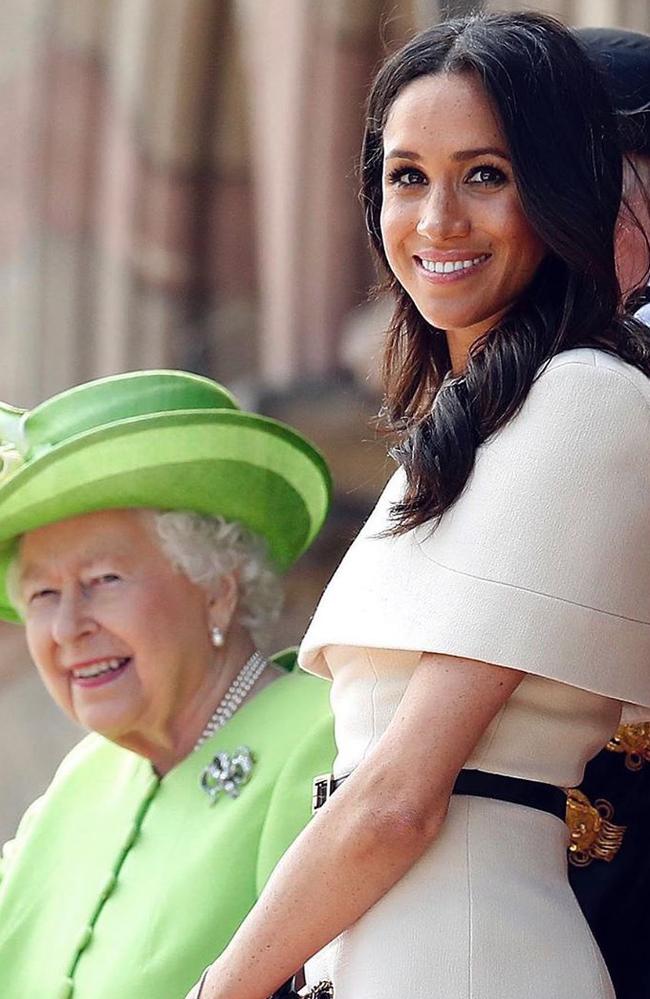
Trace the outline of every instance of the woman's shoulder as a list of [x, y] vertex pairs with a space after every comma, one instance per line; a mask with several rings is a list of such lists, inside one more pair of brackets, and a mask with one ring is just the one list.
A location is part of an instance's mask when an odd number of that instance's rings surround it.
[[[534, 398], [547, 393], [561, 393], [568, 387], [572, 394], [566, 397], [570, 410], [577, 411], [576, 403], [583, 397], [592, 398], [599, 402], [600, 406], [628, 401], [644, 408], [650, 408], [650, 379], [641, 369], [606, 351], [591, 347], [582, 347], [564, 351], [556, 355], [540, 369], [531, 391]], [[577, 399], [572, 393], [579, 393]]]
[[97, 733], [91, 732], [82, 738], [66, 755], [58, 766], [49, 785], [45, 791], [42, 799], [48, 808], [70, 807], [70, 803], [82, 797], [89, 802], [101, 798], [107, 786], [119, 781], [132, 788], [135, 796], [150, 782], [152, 770], [148, 761], [134, 753], [119, 746]]
[[591, 348], [575, 348], [556, 355], [541, 368], [519, 412], [488, 440], [477, 452], [477, 466], [489, 465], [492, 458], [500, 455], [505, 459], [556, 464], [563, 451], [568, 458], [576, 449], [595, 456], [614, 451], [646, 453], [650, 450], [650, 378], [640, 369], [604, 351]]

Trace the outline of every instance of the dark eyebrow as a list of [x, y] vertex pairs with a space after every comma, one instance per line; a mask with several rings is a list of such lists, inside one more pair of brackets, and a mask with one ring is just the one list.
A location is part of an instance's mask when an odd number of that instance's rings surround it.
[[[488, 146], [458, 151], [452, 154], [451, 158], [455, 161], [462, 161], [469, 160], [484, 155], [494, 155], [508, 161], [511, 159], [504, 150], [498, 147]], [[396, 149], [392, 149], [384, 155], [386, 160], [395, 158], [409, 160], [416, 162], [421, 162], [422, 158], [419, 154], [408, 150]]]
[[421, 161], [421, 157], [417, 153], [406, 150], [394, 149], [384, 155], [386, 160], [396, 158], [410, 160], [417, 162]]
[[451, 158], [456, 161], [463, 161], [475, 158], [484, 155], [494, 155], [508, 161], [511, 160], [509, 156], [502, 148], [491, 146], [477, 148], [459, 151], [453, 154]]

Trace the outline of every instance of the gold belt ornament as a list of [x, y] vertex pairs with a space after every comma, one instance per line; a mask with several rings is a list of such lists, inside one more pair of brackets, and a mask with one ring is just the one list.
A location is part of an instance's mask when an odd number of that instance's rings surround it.
[[607, 750], [617, 753], [625, 753], [625, 767], [632, 771], [639, 771], [645, 763], [650, 762], [650, 723], [621, 724], [612, 739], [606, 745]]
[[570, 863], [578, 867], [586, 867], [595, 859], [611, 862], [619, 851], [626, 830], [625, 826], [615, 824], [610, 821], [614, 813], [613, 805], [604, 799], [598, 799], [592, 804], [586, 795], [576, 788], [567, 789], [566, 823], [570, 834], [569, 857]]

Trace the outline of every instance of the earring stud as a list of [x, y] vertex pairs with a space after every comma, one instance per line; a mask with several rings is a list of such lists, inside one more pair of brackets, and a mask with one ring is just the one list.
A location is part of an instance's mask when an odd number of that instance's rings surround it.
[[211, 627], [210, 633], [212, 645], [216, 648], [220, 648], [224, 645], [225, 637], [223, 631], [217, 626]]

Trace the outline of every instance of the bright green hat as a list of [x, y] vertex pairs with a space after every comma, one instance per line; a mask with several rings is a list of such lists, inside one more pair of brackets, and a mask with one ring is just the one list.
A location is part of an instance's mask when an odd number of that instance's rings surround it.
[[277, 421], [240, 410], [234, 396], [212, 380], [181, 371], [140, 371], [92, 381], [62, 392], [28, 412], [0, 405], [0, 619], [19, 620], [6, 593], [6, 573], [20, 535], [41, 526], [88, 512], [106, 509], [140, 507], [192, 511], [238, 521], [265, 539], [276, 567], [282, 570], [291, 565], [316, 537], [328, 512], [332, 485], [326, 463], [316, 449], [294, 430]]

